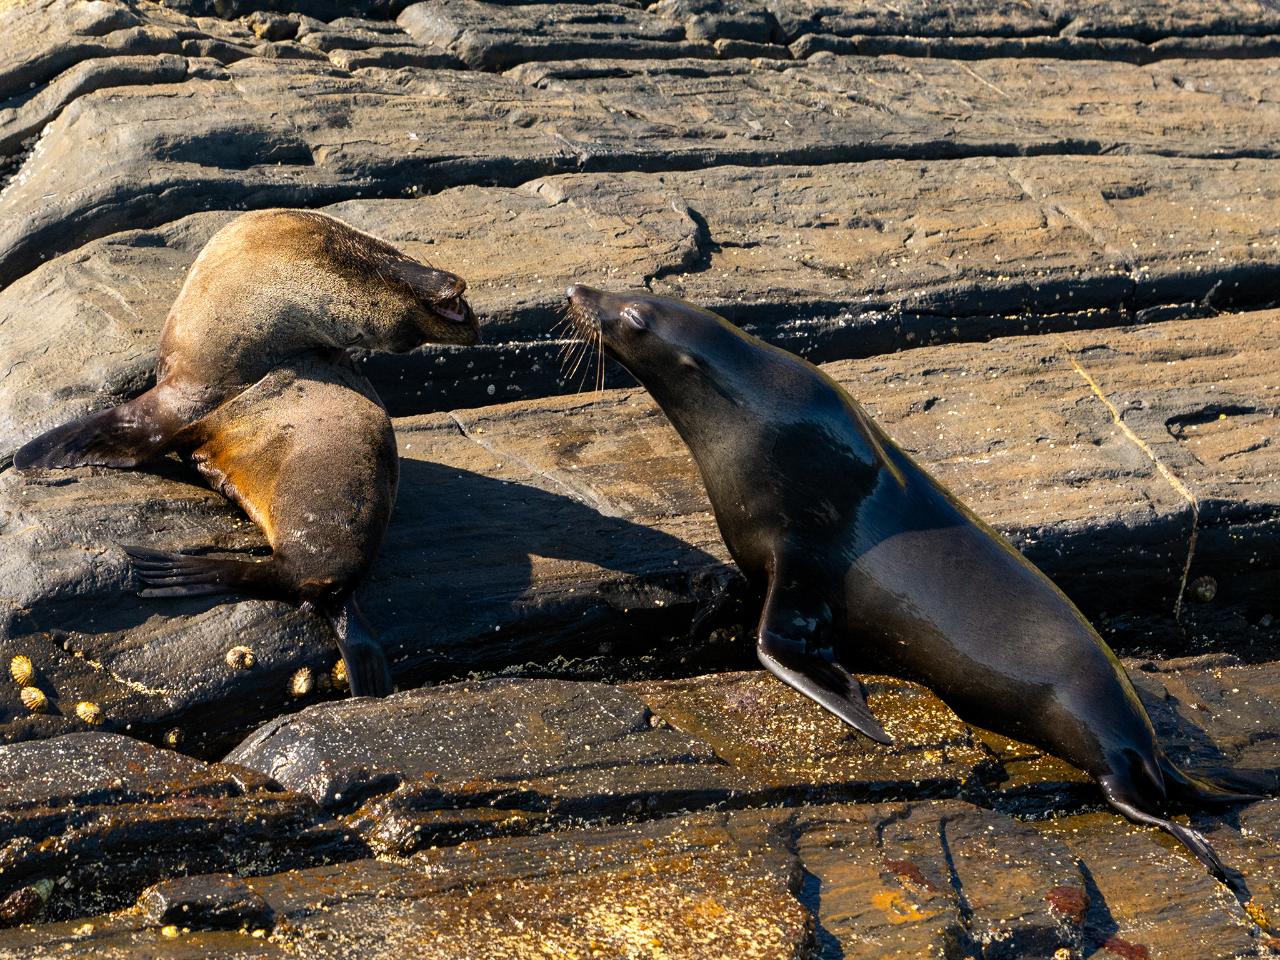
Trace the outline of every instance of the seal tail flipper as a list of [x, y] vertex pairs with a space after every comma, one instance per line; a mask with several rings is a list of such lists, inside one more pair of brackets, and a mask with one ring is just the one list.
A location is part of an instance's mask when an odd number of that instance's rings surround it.
[[383, 648], [365, 620], [353, 597], [348, 598], [340, 610], [328, 615], [346, 669], [350, 691], [353, 697], [384, 697], [393, 692], [391, 674]]
[[145, 597], [176, 597], [208, 595], [230, 592], [242, 592], [254, 595], [271, 595], [280, 593], [280, 582], [276, 560], [257, 562], [195, 556], [153, 550], [135, 546], [123, 547], [143, 585], [138, 595]]
[[1177, 839], [1221, 881], [1230, 883], [1230, 874], [1205, 837], [1197, 830], [1154, 815], [1142, 809], [1142, 800], [1132, 782], [1120, 774], [1108, 774], [1097, 778], [1107, 802], [1115, 809], [1133, 822], [1157, 827]]
[[891, 744], [892, 739], [873, 715], [867, 703], [861, 683], [843, 667], [817, 652], [826, 648], [831, 619], [829, 608], [819, 599], [815, 601], [813, 591], [805, 591], [786, 584], [776, 574], [772, 579], [758, 631], [757, 654], [761, 663], [780, 680], [816, 702], [864, 735], [878, 743]]
[[163, 454], [169, 442], [184, 423], [166, 404], [159, 388], [154, 388], [136, 399], [77, 419], [50, 430], [26, 443], [13, 454], [13, 464], [19, 470], [38, 468], [66, 468], [84, 466], [132, 467]]
[[1193, 806], [1226, 806], [1266, 799], [1277, 791], [1275, 775], [1260, 771], [1215, 770], [1212, 774], [1189, 774], [1162, 754], [1157, 759], [1170, 798]]

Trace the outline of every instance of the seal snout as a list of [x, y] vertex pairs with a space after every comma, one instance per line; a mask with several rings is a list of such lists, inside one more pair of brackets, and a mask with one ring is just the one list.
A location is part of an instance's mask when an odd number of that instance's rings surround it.
[[601, 296], [601, 292], [583, 284], [573, 283], [566, 288], [565, 295], [571, 305], [580, 309], [591, 308], [598, 306]]

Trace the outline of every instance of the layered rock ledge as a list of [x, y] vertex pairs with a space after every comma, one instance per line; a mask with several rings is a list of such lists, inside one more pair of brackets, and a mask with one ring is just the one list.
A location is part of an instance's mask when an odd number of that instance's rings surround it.
[[[961, 723], [927, 692], [888, 678], [870, 678], [870, 702], [898, 740], [890, 749], [856, 739], [819, 708], [759, 671], [625, 686], [548, 680], [488, 680], [313, 707], [261, 729], [220, 764], [205, 765], [108, 734], [76, 734], [0, 749], [0, 760], [41, 771], [8, 788], [6, 834], [39, 833], [52, 810], [74, 821], [63, 862], [31, 856], [23, 873], [5, 869], [4, 920], [22, 921], [21, 909], [77, 919], [14, 927], [0, 934], [0, 956], [45, 957], [65, 954], [261, 957], [388, 957], [424, 950], [441, 957], [589, 955], [589, 950], [687, 957], [921, 956], [936, 953], [991, 957], [1165, 954], [1225, 958], [1265, 953], [1279, 860], [1270, 841], [1276, 803], [1255, 804], [1236, 817], [1196, 819], [1242, 876], [1247, 899], [1236, 899], [1161, 835], [1098, 811], [1098, 791], [1064, 765]], [[1278, 769], [1274, 710], [1275, 664], [1249, 666], [1201, 660], [1151, 672], [1130, 663], [1162, 734], [1178, 761]], [[181, 859], [186, 849], [155, 845], [140, 827], [102, 831], [111, 803], [144, 803], [149, 823], [169, 828], [183, 816], [215, 840], [223, 862]], [[114, 879], [93, 917], [83, 887], [108, 862]], [[1163, 876], [1162, 902], [1142, 878], [1153, 868]], [[271, 836], [270, 857], [254, 842], [263, 830]], [[234, 857], [248, 848], [260, 857], [249, 866]], [[146, 886], [165, 869], [178, 875]]]

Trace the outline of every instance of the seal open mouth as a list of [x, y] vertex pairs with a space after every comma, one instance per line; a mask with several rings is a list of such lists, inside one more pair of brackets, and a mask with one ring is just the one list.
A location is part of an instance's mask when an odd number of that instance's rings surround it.
[[449, 300], [433, 305], [434, 311], [447, 321], [457, 324], [465, 324], [469, 322], [469, 311], [464, 305], [460, 297], [455, 297]]

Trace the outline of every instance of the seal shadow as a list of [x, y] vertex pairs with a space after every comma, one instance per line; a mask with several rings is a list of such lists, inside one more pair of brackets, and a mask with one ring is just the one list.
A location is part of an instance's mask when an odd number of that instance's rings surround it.
[[729, 562], [644, 523], [604, 515], [589, 505], [562, 494], [429, 461], [402, 458], [399, 496], [383, 549], [357, 595], [372, 626], [379, 634], [400, 685], [582, 656], [671, 653], [672, 639], [687, 636], [699, 610], [711, 605], [740, 576]]

